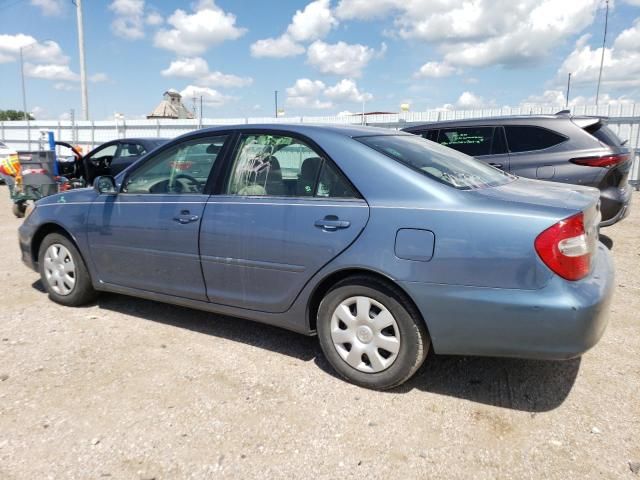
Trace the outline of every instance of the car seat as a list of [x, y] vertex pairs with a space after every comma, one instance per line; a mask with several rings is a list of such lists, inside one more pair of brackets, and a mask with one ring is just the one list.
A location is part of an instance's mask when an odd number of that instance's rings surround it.
[[318, 157], [308, 157], [302, 163], [300, 173], [297, 184], [296, 191], [296, 196], [314, 196], [314, 189], [319, 170], [321, 165], [322, 159]]

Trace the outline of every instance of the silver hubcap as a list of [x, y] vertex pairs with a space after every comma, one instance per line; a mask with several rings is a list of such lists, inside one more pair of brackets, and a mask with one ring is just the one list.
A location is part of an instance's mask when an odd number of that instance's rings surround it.
[[359, 296], [346, 299], [334, 311], [331, 321], [331, 337], [337, 352], [347, 364], [360, 371], [368, 373], [375, 373], [380, 372], [390, 367], [396, 359], [400, 348], [400, 332], [395, 318], [383, 304], [371, 298], [364, 296]]
[[44, 257], [44, 269], [45, 277], [50, 288], [56, 293], [63, 296], [69, 295], [72, 291], [76, 282], [76, 271], [73, 259], [67, 248], [60, 244], [53, 244], [47, 248]]

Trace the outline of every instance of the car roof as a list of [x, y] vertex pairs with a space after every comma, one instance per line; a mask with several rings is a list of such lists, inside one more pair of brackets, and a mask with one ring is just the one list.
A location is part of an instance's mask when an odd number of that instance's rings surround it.
[[598, 117], [561, 115], [514, 115], [510, 116], [502, 116], [466, 119], [448, 120], [422, 123], [418, 125], [412, 125], [402, 130], [408, 132], [426, 127], [441, 127], [445, 128], [448, 126], [480, 126], [503, 125], [522, 125], [523, 123], [532, 124], [543, 124], [547, 122], [561, 122], [581, 120], [589, 120], [596, 121], [605, 119]]
[[283, 123], [270, 123], [266, 124], [240, 124], [206, 128], [192, 133], [214, 132], [232, 130], [262, 130], [298, 133], [304, 135], [311, 135], [318, 132], [329, 132], [348, 137], [355, 137], [379, 135], [403, 135], [403, 132], [386, 128], [355, 125], [325, 124], [305, 124], [297, 123], [293, 124]]
[[113, 140], [115, 141], [123, 143], [132, 142], [140, 142], [138, 143], [146, 142], [161, 143], [167, 142], [171, 139], [169, 138], [155, 137], [134, 137], [130, 138], [125, 138]]

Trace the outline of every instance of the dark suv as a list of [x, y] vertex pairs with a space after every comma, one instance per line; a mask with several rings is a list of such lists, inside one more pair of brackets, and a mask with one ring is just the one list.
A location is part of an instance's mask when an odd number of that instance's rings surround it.
[[548, 116], [519, 116], [447, 121], [408, 127], [404, 131], [420, 135], [427, 139], [452, 148], [516, 175], [529, 178], [597, 187], [601, 192], [602, 226], [609, 226], [621, 220], [627, 215], [632, 192], [628, 182], [632, 161], [629, 151], [615, 134], [606, 125], [606, 119], [598, 117], [576, 117], [562, 113]]

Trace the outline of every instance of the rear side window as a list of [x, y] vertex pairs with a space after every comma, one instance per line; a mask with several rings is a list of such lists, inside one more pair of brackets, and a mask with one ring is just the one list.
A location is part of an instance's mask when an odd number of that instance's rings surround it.
[[439, 131], [439, 130], [435, 129], [437, 130], [428, 130], [422, 133], [422, 137], [428, 140], [432, 141], [437, 142]]
[[601, 123], [597, 123], [584, 129], [595, 137], [601, 142], [609, 146], [615, 147], [619, 147], [622, 143], [616, 134], [609, 128]]
[[454, 149], [471, 156], [479, 156], [491, 154], [491, 147], [493, 135], [493, 127], [472, 127], [468, 128], [459, 128], [441, 129], [438, 138], [438, 143]]
[[510, 152], [514, 153], [521, 152], [540, 150], [548, 148], [563, 142], [568, 139], [564, 136], [544, 128], [532, 126], [506, 126], [504, 127]]
[[140, 156], [147, 152], [142, 145], [133, 143], [125, 143], [120, 145], [120, 150], [118, 156], [123, 157]]
[[248, 196], [356, 198], [357, 194], [351, 187], [349, 183], [328, 160], [324, 159], [321, 154], [302, 141], [294, 137], [272, 134], [243, 134], [235, 156], [232, 174], [225, 193], [232, 195]]

